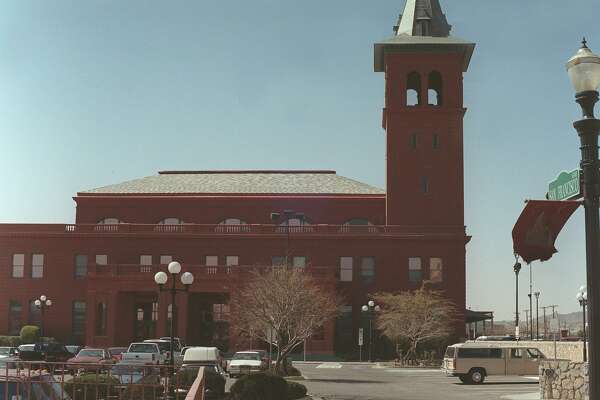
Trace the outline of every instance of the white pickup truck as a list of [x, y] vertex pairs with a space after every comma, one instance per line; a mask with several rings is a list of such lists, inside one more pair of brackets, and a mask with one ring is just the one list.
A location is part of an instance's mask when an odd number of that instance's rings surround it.
[[160, 349], [158, 344], [142, 342], [143, 343], [132, 343], [126, 352], [122, 354], [122, 363], [135, 364], [156, 365], [165, 364], [166, 356]]

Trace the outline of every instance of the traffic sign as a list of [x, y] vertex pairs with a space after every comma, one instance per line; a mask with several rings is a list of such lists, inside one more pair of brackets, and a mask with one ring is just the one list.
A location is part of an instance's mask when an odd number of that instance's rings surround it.
[[358, 344], [359, 346], [363, 346], [363, 328], [359, 328], [358, 335]]
[[549, 183], [547, 197], [550, 200], [570, 200], [582, 197], [581, 178], [581, 173], [579, 169], [571, 171], [562, 171], [555, 180]]

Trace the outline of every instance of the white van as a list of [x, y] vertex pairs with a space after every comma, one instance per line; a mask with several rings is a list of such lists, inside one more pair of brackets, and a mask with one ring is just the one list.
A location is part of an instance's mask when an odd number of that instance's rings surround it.
[[479, 384], [484, 382], [486, 376], [499, 375], [539, 375], [539, 362], [546, 357], [537, 348], [508, 343], [506, 345], [490, 344], [483, 342], [469, 342], [451, 345], [447, 348], [442, 366], [442, 370], [449, 376], [457, 376], [463, 383], [472, 384]]

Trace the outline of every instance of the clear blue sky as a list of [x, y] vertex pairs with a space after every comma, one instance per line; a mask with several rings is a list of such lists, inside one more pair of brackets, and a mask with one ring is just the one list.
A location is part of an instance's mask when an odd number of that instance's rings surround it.
[[[373, 72], [373, 42], [388, 37], [405, 0], [316, 0], [96, 1], [56, 0], [52, 1], [4, 0], [0, 17], [0, 166], [3, 194], [0, 200], [0, 222], [73, 222], [75, 209], [71, 198], [77, 191], [149, 175], [161, 169], [264, 169], [325, 168], [377, 186], [384, 187], [384, 133], [380, 127], [383, 102], [383, 74]], [[561, 170], [576, 168], [579, 160], [578, 139], [570, 123], [580, 115], [564, 69], [565, 62], [577, 49], [582, 36], [587, 35], [590, 47], [600, 53], [600, 2], [596, 0], [451, 0], [441, 2], [455, 35], [478, 43], [465, 83], [465, 151], [466, 223], [473, 238], [467, 249], [468, 304], [474, 308], [496, 310], [498, 319], [513, 318], [514, 281], [511, 230], [526, 198], [543, 198], [547, 183]], [[559, 304], [562, 312], [578, 310], [574, 295], [585, 276], [583, 211], [579, 209], [556, 242], [560, 252], [550, 262], [534, 264], [536, 289], [542, 291], [540, 304]], [[523, 300], [527, 291], [524, 283], [520, 289]]]

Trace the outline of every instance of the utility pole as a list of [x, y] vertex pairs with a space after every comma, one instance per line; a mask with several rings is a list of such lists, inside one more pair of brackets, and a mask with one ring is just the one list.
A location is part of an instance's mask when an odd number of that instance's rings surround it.
[[530, 326], [529, 313], [529, 309], [525, 309], [524, 311], [526, 315], [526, 333], [530, 333]]
[[555, 316], [554, 310], [557, 305], [549, 305], [547, 306], [541, 307], [543, 311], [543, 320], [544, 326], [543, 324], [544, 332], [544, 338], [547, 338], [548, 334], [548, 328], [546, 316], [546, 309], [552, 309], [552, 317], [554, 320]]

